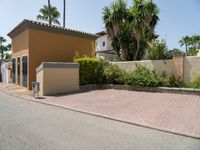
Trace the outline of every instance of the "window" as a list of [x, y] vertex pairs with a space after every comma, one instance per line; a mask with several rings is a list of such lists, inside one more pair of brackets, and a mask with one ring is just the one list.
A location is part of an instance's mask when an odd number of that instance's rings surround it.
[[102, 43], [103, 47], [105, 47], [105, 41]]

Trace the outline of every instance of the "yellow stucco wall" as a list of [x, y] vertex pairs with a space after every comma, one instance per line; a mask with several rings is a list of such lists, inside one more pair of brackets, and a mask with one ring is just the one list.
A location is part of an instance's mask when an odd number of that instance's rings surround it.
[[[17, 59], [17, 57], [20, 57], [20, 63], [21, 61], [20, 70], [20, 85], [22, 85], [22, 56], [27, 55], [28, 55], [28, 89], [32, 89], [32, 82], [36, 81], [36, 73], [35, 69], [43, 62], [72, 62], [76, 52], [77, 52], [82, 55], [86, 55], [90, 57], [94, 57], [95, 55], [95, 40], [93, 39], [84, 38], [76, 36], [69, 35], [44, 31], [31, 29], [27, 29], [12, 39], [12, 49], [13, 47], [12, 57]], [[17, 80], [17, 64], [16, 66], [16, 82]]]
[[72, 62], [76, 52], [80, 53], [78, 54], [86, 55], [90, 57], [94, 57], [95, 45], [95, 40], [66, 35], [56, 33], [40, 31], [41, 30], [35, 30], [31, 29], [29, 35], [29, 43], [30, 41], [29, 48], [29, 61], [30, 59], [29, 66], [30, 67], [29, 76], [30, 83], [29, 85], [31, 88], [31, 82], [36, 80], [36, 74], [35, 69], [43, 62]]
[[17, 83], [17, 77], [18, 79], [17, 70], [18, 72], [17, 67], [17, 58], [20, 57], [20, 84], [22, 87], [22, 56], [28, 55], [29, 51], [29, 30], [27, 30], [23, 32], [19, 34], [19, 35], [12, 39], [12, 58], [16, 58], [16, 85]]
[[47, 95], [62, 94], [62, 93], [78, 91], [79, 89], [79, 68], [44, 68], [38, 72], [37, 73], [37, 82], [40, 82], [40, 94], [43, 95]]

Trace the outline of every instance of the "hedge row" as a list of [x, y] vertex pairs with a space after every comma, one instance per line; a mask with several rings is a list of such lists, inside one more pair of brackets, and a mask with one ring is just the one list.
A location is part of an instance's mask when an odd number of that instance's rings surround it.
[[136, 70], [132, 71], [126, 71], [122, 69], [121, 69], [116, 65], [110, 64], [106, 61], [104, 59], [88, 58], [79, 58], [81, 59], [76, 59], [76, 62], [80, 64], [80, 83], [81, 85], [94, 84], [114, 84], [129, 85], [137, 87], [156, 87], [160, 86], [171, 87], [181, 87], [185, 85], [181, 82], [182, 81], [176, 80], [174, 76], [160, 75], [158, 75], [155, 71], [151, 71], [146, 68], [143, 66], [137, 66]]

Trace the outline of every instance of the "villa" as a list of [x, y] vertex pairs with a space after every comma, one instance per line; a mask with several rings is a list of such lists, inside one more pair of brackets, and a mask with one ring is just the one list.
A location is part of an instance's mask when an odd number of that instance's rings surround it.
[[98, 39], [96, 41], [96, 55], [97, 59], [99, 57], [103, 57], [109, 60], [113, 61], [117, 56], [117, 55], [112, 46], [111, 41], [108, 36], [106, 32], [104, 31], [102, 31], [95, 34], [98, 35]]

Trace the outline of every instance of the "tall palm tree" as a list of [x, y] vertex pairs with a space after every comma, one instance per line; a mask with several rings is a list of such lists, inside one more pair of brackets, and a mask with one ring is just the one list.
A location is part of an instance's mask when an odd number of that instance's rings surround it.
[[[125, 21], [128, 17], [128, 12], [127, 5], [126, 1], [122, 0], [117, 0], [115, 3], [114, 1], [110, 7], [105, 7], [103, 10], [103, 18], [106, 29], [108, 35], [111, 39], [112, 41], [112, 45], [115, 51], [117, 52], [118, 56], [120, 56], [120, 49], [122, 49], [122, 53], [124, 50], [122, 44], [120, 41], [120, 34], [122, 33], [123, 25]], [[123, 53], [126, 55], [127, 52]]]
[[3, 43], [7, 41], [6, 40], [3, 36], [0, 36], [0, 45], [1, 47]]
[[6, 59], [10, 58], [10, 55], [8, 53], [4, 53], [10, 50], [11, 49], [11, 45], [9, 44], [6, 46], [2, 44], [6, 42], [6, 39], [4, 37], [0, 36], [0, 53], [1, 59]]
[[133, 0], [133, 4], [130, 9], [127, 8], [127, 4], [125, 0], [117, 0], [117, 1], [113, 3], [110, 7], [105, 7], [103, 11], [103, 18], [104, 22], [107, 32], [108, 36], [111, 38], [113, 47], [118, 53], [119, 54], [120, 50], [124, 55], [126, 59], [127, 59], [126, 55], [132, 50], [132, 56], [134, 60], [138, 59], [144, 52], [148, 46], [148, 43], [152, 41], [152, 40], [156, 38], [155, 33], [155, 27], [159, 20], [158, 13], [159, 13], [159, 9], [158, 9], [156, 4], [151, 1], [153, 0]]
[[186, 50], [186, 54], [188, 51], [188, 49], [191, 43], [191, 38], [188, 36], [184, 36], [179, 42], [179, 43], [181, 47], [184, 46], [185, 46]]
[[137, 60], [139, 52], [141, 48], [141, 44], [143, 43], [144, 44], [143, 47], [148, 45], [147, 43], [153, 40], [155, 36], [154, 34], [155, 28], [156, 25], [159, 20], [159, 19], [158, 15], [159, 11], [156, 4], [151, 1], [141, 0], [134, 0], [134, 3], [131, 9], [132, 21], [131, 21], [133, 32], [135, 38], [137, 43], [136, 47], [136, 51], [134, 55], [134, 60]]
[[51, 13], [51, 5], [50, 0], [48, 0], [48, 10], [49, 22], [50, 26], [52, 24]]
[[191, 44], [193, 48], [198, 49], [200, 48], [200, 36], [198, 35], [193, 35], [191, 38]]
[[66, 14], [66, 0], [63, 0], [63, 28], [65, 28], [65, 24]]
[[[38, 20], [48, 21], [50, 25], [51, 24], [53, 23], [59, 25], [60, 25], [60, 22], [58, 20], [60, 17], [60, 13], [57, 9], [56, 7], [52, 6], [50, 6], [50, 11], [49, 11], [49, 8], [47, 5], [43, 5], [43, 9], [42, 7], [39, 11], [40, 13], [37, 17]], [[49, 12], [51, 12], [50, 14], [52, 15], [49, 16]]]
[[4, 47], [3, 49], [3, 43], [7, 41], [6, 40], [4, 37], [0, 36], [0, 52], [2, 57], [3, 55], [3, 51]]

